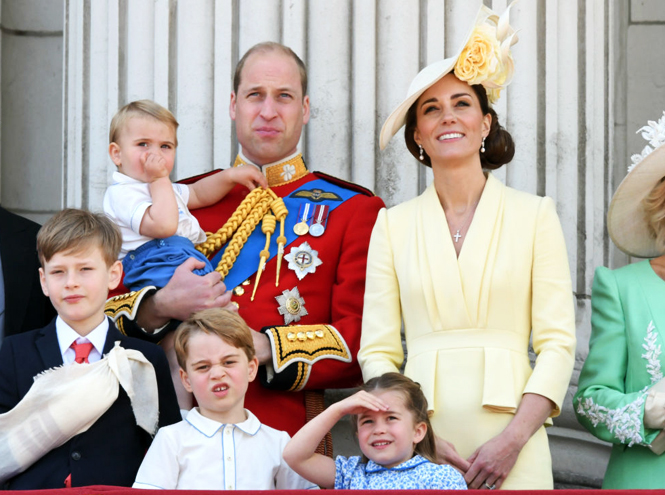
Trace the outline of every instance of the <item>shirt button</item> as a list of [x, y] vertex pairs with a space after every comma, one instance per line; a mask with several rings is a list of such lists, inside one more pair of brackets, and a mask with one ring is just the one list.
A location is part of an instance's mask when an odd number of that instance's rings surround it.
[[71, 458], [75, 461], [77, 461], [81, 459], [81, 455], [78, 451], [74, 451], [73, 453], [72, 451]]
[[230, 485], [226, 488], [229, 490], [233, 490], [233, 487], [234, 486]]
[[227, 458], [228, 461], [231, 461], [232, 459], [231, 455], [230, 457], [229, 455]]

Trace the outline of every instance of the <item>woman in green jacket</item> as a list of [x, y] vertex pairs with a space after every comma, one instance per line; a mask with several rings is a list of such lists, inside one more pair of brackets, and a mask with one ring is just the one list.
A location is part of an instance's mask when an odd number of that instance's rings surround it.
[[629, 256], [648, 259], [614, 270], [599, 266], [596, 270], [592, 292], [592, 331], [587, 359], [580, 375], [578, 391], [574, 398], [575, 411], [579, 422], [598, 438], [614, 444], [602, 488], [665, 488], [665, 434], [661, 431], [665, 425], [665, 356], [663, 350], [665, 336], [665, 111], [663, 117], [638, 131], [650, 144], [638, 155], [633, 155], [633, 165], [613, 196], [608, 215], [608, 230], [615, 245]]

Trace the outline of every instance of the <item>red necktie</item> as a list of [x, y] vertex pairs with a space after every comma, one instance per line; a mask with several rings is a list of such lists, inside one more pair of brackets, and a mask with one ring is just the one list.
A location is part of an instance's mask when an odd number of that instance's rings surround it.
[[83, 343], [78, 343], [75, 341], [71, 344], [71, 348], [75, 351], [75, 362], [80, 364], [85, 363], [89, 363], [88, 357], [93, 347], [93, 344], [89, 342]]

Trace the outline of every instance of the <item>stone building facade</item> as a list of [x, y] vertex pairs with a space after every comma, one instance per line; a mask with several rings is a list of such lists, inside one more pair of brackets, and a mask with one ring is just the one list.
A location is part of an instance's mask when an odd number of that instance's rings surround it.
[[[228, 166], [238, 150], [228, 111], [232, 67], [247, 48], [259, 41], [274, 40], [290, 45], [304, 60], [309, 68], [312, 118], [300, 144], [311, 167], [366, 185], [393, 205], [419, 194], [431, 179], [431, 174], [418, 165], [396, 138], [384, 152], [378, 150], [377, 135], [383, 120], [404, 95], [411, 79], [423, 66], [454, 51], [468, 31], [480, 1], [457, 0], [0, 0], [1, 63], [0, 80], [0, 202], [7, 208], [41, 222], [66, 205], [98, 210], [113, 169], [107, 154], [109, 121], [118, 107], [133, 99], [151, 98], [173, 110], [181, 124], [174, 179]], [[606, 210], [613, 191], [624, 176], [630, 155], [644, 147], [635, 130], [665, 110], [665, 55], [658, 48], [665, 39], [665, 4], [659, 0], [522, 0], [513, 7], [511, 22], [519, 31], [520, 42], [513, 49], [516, 66], [515, 79], [495, 108], [518, 144], [514, 161], [495, 175], [510, 186], [555, 198], [566, 236], [577, 309], [577, 362], [564, 412], [549, 430], [558, 485], [599, 486], [609, 449], [589, 435], [575, 421], [571, 400], [588, 347], [591, 285], [595, 266], [617, 267], [632, 261], [613, 248], [605, 228]], [[342, 426], [334, 433], [337, 450], [347, 453], [354, 449], [349, 431]], [[509, 3], [505, 0], [483, 0], [500, 13]]]

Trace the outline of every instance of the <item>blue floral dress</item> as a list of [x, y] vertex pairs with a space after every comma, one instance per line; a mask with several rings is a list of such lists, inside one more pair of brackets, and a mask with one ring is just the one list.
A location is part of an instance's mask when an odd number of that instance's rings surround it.
[[450, 490], [466, 490], [467, 486], [462, 475], [451, 466], [435, 464], [420, 455], [416, 455], [407, 461], [391, 468], [384, 467], [370, 460], [365, 464], [359, 456], [348, 457], [337, 456], [336, 463], [335, 489], [362, 489], [366, 490], [385, 489], [427, 489]]

